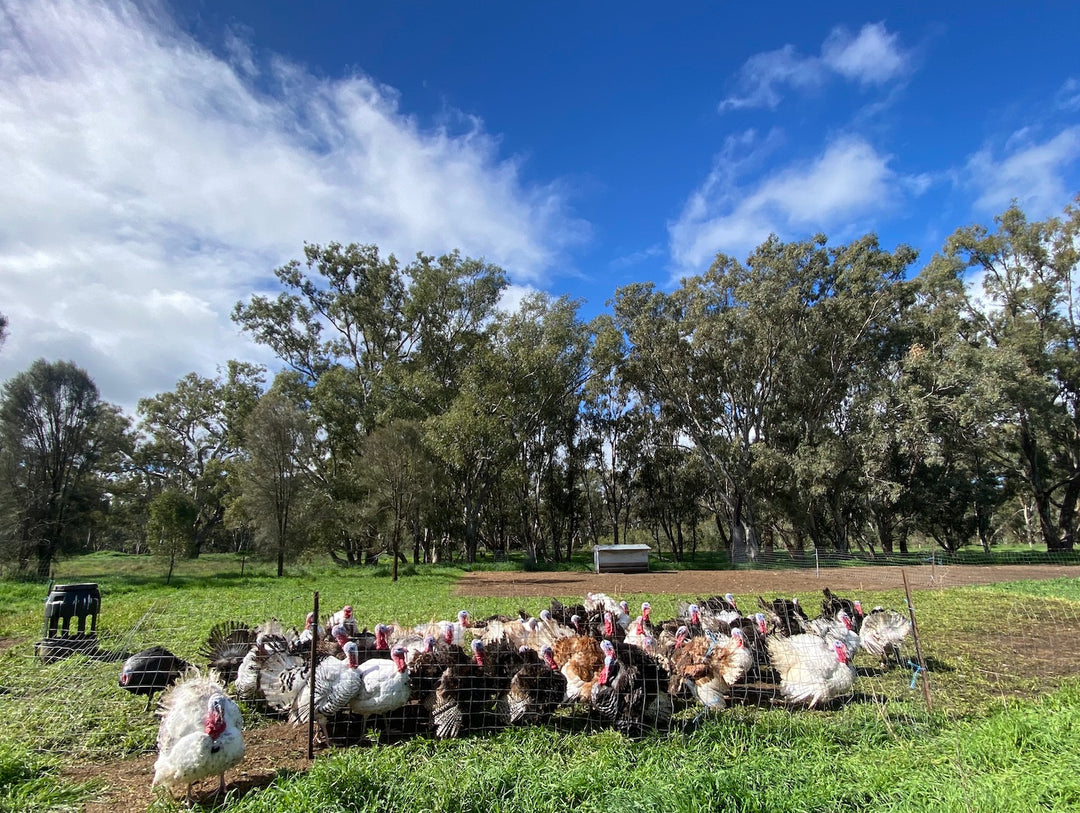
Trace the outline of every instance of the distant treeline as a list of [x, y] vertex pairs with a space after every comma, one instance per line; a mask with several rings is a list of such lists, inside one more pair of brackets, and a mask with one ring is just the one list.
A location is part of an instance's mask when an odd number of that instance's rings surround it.
[[709, 269], [668, 291], [643, 282], [616, 289], [608, 313], [583, 321], [578, 301], [534, 292], [510, 310], [500, 306], [509, 283], [503, 269], [453, 253], [436, 258], [420, 254], [407, 265], [369, 245], [305, 245], [303, 257], [275, 270], [281, 292], [236, 303], [233, 321], [281, 359], [280, 371], [228, 360], [211, 379], [190, 372], [172, 390], [140, 401], [134, 417], [101, 400], [91, 375], [70, 362], [41, 360], [4, 383], [0, 399], [0, 560], [6, 569], [46, 577], [59, 554], [107, 549], [190, 557], [205, 551], [245, 550], [276, 559], [279, 573], [299, 552], [322, 551], [342, 565], [361, 564], [385, 552], [397, 562], [474, 561], [481, 550], [557, 562], [592, 544], [647, 541], [677, 560], [696, 550], [725, 550], [734, 561], [754, 558], [764, 549], [905, 552], [910, 538], [931, 539], [947, 551], [1023, 540], [1054, 552], [1073, 549], [1080, 489], [1080, 294], [1080, 210], [1074, 203], [1059, 217], [1031, 223], [1015, 204], [987, 227], [961, 227], [922, 265], [911, 247], [883, 250], [874, 234], [834, 247], [821, 235], [788, 244], [772, 236], [742, 261], [719, 254]]

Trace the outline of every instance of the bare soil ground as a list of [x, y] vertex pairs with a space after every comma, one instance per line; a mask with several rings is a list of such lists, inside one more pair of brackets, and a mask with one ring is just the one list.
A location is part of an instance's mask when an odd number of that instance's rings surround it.
[[[279, 775], [303, 772], [311, 765], [307, 757], [307, 727], [284, 723], [277, 723], [248, 733], [245, 757], [235, 769], [226, 773], [226, 795], [241, 796], [254, 789], [266, 787]], [[102, 787], [99, 799], [86, 805], [84, 813], [110, 813], [114, 811], [146, 811], [158, 794], [165, 795], [164, 789], [150, 787], [157, 753], [148, 753], [135, 758], [112, 762], [84, 764], [65, 769], [64, 775], [77, 782], [98, 782]], [[209, 810], [224, 800], [218, 798], [219, 780], [214, 778], [195, 785], [193, 795], [197, 806]]]
[[912, 590], [987, 584], [1020, 580], [1044, 580], [1062, 578], [1080, 578], [1080, 566], [1038, 565], [999, 565], [985, 566], [963, 565], [937, 566], [924, 565], [912, 568], [869, 566], [796, 570], [657, 571], [642, 574], [563, 572], [477, 572], [466, 574], [459, 583], [458, 594], [465, 596], [546, 597], [581, 596], [590, 591], [616, 596], [635, 594], [708, 596], [730, 592], [736, 595], [783, 594], [822, 590], [825, 586], [833, 590], [870, 591], [902, 589], [904, 574]]
[[[615, 596], [632, 594], [709, 596], [721, 593], [774, 596], [829, 588], [838, 591], [870, 591], [902, 589], [904, 574], [912, 590], [919, 590], [1012, 581], [1080, 578], [1080, 566], [926, 566], [912, 568], [884, 567], [832, 568], [820, 570], [724, 571], [679, 571], [632, 574], [481, 572], [467, 574], [458, 585], [459, 596], [504, 596], [508, 598], [582, 596], [590, 590]], [[226, 792], [235, 797], [268, 785], [279, 775], [305, 771], [311, 765], [307, 757], [307, 728], [280, 722], [251, 732], [247, 738], [247, 754], [238, 767], [226, 774]], [[85, 807], [86, 813], [107, 813], [111, 811], [145, 811], [161, 791], [150, 786], [156, 754], [150, 753], [120, 761], [79, 765], [65, 769], [65, 776], [79, 782], [98, 781], [102, 789], [99, 798]], [[1032, 628], [1016, 627], [987, 645], [1000, 652], [1022, 653], [1033, 660], [1026, 666], [1035, 674], [1060, 674], [1062, 669], [1080, 669], [1080, 657], [1074, 643], [1080, 636], [1080, 619], [1072, 619], [1068, 627], [1039, 625], [1040, 619], [1027, 619]], [[196, 805], [209, 810], [221, 801], [216, 796], [218, 780], [207, 780], [195, 787]], [[1036, 635], [1043, 642], [1038, 648], [1023, 645]], [[1045, 645], [1048, 634], [1056, 638]], [[1061, 653], [1072, 653], [1064, 661]]]

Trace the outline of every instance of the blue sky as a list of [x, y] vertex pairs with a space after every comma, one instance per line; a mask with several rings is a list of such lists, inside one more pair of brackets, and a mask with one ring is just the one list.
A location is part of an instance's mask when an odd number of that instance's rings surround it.
[[513, 283], [510, 300], [531, 288], [581, 298], [585, 318], [601, 311], [619, 286], [645, 280], [667, 288], [683, 275], [705, 271], [718, 250], [742, 259], [771, 232], [793, 241], [822, 231], [836, 245], [873, 230], [887, 248], [905, 242], [920, 250], [920, 267], [957, 226], [991, 222], [1015, 197], [1033, 219], [1059, 214], [1080, 189], [1080, 3], [787, 3], [393, 3], [196, 0], [132, 3], [88, 0], [0, 0], [0, 203], [0, 311], [10, 319], [8, 342], [0, 350], [0, 381], [40, 358], [74, 360], [95, 378], [105, 398], [133, 413], [137, 398], [168, 390], [188, 371], [211, 375], [229, 358], [274, 362], [238, 332], [228, 316], [234, 303], [271, 284], [271, 269], [302, 254], [303, 242], [369, 242], [404, 259], [456, 249], [505, 267]]

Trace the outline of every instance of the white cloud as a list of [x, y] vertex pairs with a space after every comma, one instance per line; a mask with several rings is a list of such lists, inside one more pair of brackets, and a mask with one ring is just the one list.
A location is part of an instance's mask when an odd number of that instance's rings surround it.
[[764, 176], [748, 186], [739, 182], [741, 167], [751, 159], [739, 159], [739, 148], [747, 148], [745, 141], [729, 143], [718, 157], [712, 172], [699, 189], [690, 196], [679, 219], [669, 226], [672, 260], [679, 273], [697, 273], [705, 269], [718, 251], [742, 259], [773, 232], [785, 239], [801, 239], [817, 231], [846, 234], [857, 230], [857, 224], [890, 208], [902, 188], [919, 189], [923, 180], [902, 178], [889, 167], [889, 157], [879, 153], [861, 137], [842, 136], [829, 143], [822, 152], [806, 165], [791, 165]]
[[829, 34], [822, 47], [822, 60], [827, 67], [845, 78], [863, 85], [882, 84], [902, 75], [907, 69], [908, 57], [898, 44], [898, 36], [887, 31], [883, 23], [865, 24], [854, 38], [846, 28], [836, 28]]
[[720, 102], [719, 111], [746, 108], [776, 108], [782, 100], [782, 92], [787, 89], [804, 90], [820, 87], [831, 77], [836, 75], [863, 86], [884, 84], [905, 74], [909, 70], [910, 56], [900, 47], [897, 34], [887, 32], [884, 23], [868, 23], [854, 36], [844, 27], [834, 28], [825, 39], [819, 56], [800, 56], [790, 43], [779, 49], [752, 55], [741, 68], [736, 81], [737, 92]]
[[129, 3], [80, 0], [0, 0], [0, 242], [0, 309], [10, 320], [10, 337], [0, 352], [0, 381], [25, 368], [36, 358], [69, 359], [86, 368], [107, 398], [129, 409], [139, 397], [168, 389], [189, 370], [209, 375], [230, 357], [270, 361], [239, 334], [228, 316], [234, 303], [266, 284], [271, 268], [302, 254], [303, 242], [372, 242], [408, 261], [417, 250], [435, 254], [455, 248], [505, 267], [518, 283], [541, 284], [567, 247], [587, 237], [587, 226], [567, 215], [566, 190], [555, 183], [537, 186], [523, 182], [519, 160], [500, 156], [499, 142], [475, 118], [455, 132], [446, 127], [425, 128], [401, 110], [397, 93], [362, 75], [325, 80], [279, 58], [259, 67], [239, 36], [227, 35], [228, 62], [219, 58], [174, 28], [161, 10], [145, 14]]
[[1067, 168], [1080, 162], [1080, 127], [1069, 127], [1046, 141], [1038, 142], [1028, 128], [1013, 134], [1006, 142], [1004, 156], [997, 157], [991, 147], [985, 147], [971, 156], [967, 163], [967, 184], [976, 191], [975, 208], [982, 213], [997, 214], [1005, 210], [1015, 198], [1029, 218], [1036, 219], [1059, 213], [1070, 200], [1075, 190], [1066, 187]]
[[816, 58], [799, 56], [792, 45], [788, 44], [778, 50], [752, 55], [741, 68], [737, 81], [740, 94], [724, 99], [720, 104], [720, 111], [752, 107], [764, 107], [773, 109], [781, 102], [781, 87], [807, 88], [819, 85], [824, 81], [825, 74], [821, 61]]
[[1055, 101], [1057, 106], [1061, 109], [1068, 111], [1076, 111], [1080, 110], [1080, 80], [1071, 77], [1065, 81], [1056, 96]]

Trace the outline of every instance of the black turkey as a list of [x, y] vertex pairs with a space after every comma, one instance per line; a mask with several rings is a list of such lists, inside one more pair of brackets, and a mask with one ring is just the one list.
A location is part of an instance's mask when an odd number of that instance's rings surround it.
[[154, 694], [162, 691], [174, 683], [188, 669], [188, 663], [161, 646], [153, 646], [132, 655], [125, 660], [119, 678], [119, 687], [138, 695], [143, 694], [147, 695], [146, 711], [149, 710]]
[[837, 619], [839, 612], [845, 612], [853, 622], [855, 632], [859, 632], [864, 616], [860, 601], [839, 597], [832, 593], [828, 587], [823, 589], [822, 616], [829, 619]]

